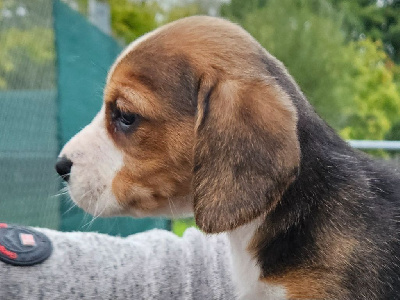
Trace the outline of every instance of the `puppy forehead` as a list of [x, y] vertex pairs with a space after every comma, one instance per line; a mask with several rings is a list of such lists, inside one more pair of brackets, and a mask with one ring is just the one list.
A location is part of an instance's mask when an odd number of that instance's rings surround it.
[[209, 50], [210, 43], [216, 42], [226, 49], [227, 46], [237, 45], [238, 39], [247, 39], [252, 37], [239, 26], [224, 19], [206, 16], [193, 16], [178, 20], [158, 28], [142, 36], [130, 43], [118, 57], [109, 71], [107, 79], [108, 84], [118, 66], [127, 58], [135, 55], [135, 50], [141, 48], [153, 57], [161, 58], [176, 53], [184, 53], [188, 56], [198, 56], [199, 53], [210, 53], [221, 50], [218, 46], [214, 45]]
[[[149, 40], [154, 38], [163, 34], [168, 36], [169, 44], [174, 46], [179, 47], [183, 40], [178, 40], [180, 39], [180, 35], [185, 29], [193, 32], [192, 38], [196, 36], [195, 30], [202, 31], [211, 29], [217, 25], [221, 25], [224, 27], [229, 27], [236, 26], [229, 22], [222, 19], [205, 16], [191, 16], [193, 17], [184, 18], [174, 22], [168, 24], [158, 28], [138, 38], [129, 44], [118, 57], [110, 69], [107, 78], [107, 82], [109, 82], [117, 66], [121, 63], [123, 59], [130, 55], [135, 49]], [[164, 34], [169, 31], [170, 31], [170, 34]], [[193, 27], [191, 31], [189, 27]]]
[[151, 62], [147, 65], [135, 66], [126, 62], [122, 62], [115, 70], [106, 87], [104, 93], [104, 100], [106, 104], [117, 102], [118, 107], [124, 110], [137, 113], [150, 119], [165, 119], [174, 116], [194, 116], [195, 114], [197, 99], [197, 91], [195, 81], [190, 65], [185, 62], [178, 62], [175, 60], [170, 60], [171, 70], [166, 70], [167, 61], [162, 62], [163, 66], [153, 66], [155, 62]]
[[[118, 59], [110, 71], [105, 90], [104, 97], [106, 103], [114, 101], [120, 98], [125, 101], [127, 110], [135, 111], [149, 117], [159, 117], [162, 115], [189, 115], [194, 116], [196, 108], [197, 92], [196, 86], [197, 78], [195, 71], [188, 58], [182, 53], [174, 53], [162, 48], [162, 46], [153, 41], [149, 41], [147, 37], [142, 37], [139, 42], [134, 42]], [[146, 41], [145, 47], [138, 47]], [[150, 36], [156, 34], [151, 32]]]
[[152, 36], [154, 36], [159, 32], [160, 32], [162, 28], [157, 29], [143, 35], [132, 42], [125, 48], [117, 58], [116, 60], [110, 69], [108, 73], [107, 80], [107, 84], [109, 83], [112, 76], [116, 68], [126, 56], [130, 54], [135, 48], [147, 39]]
[[[121, 92], [122, 88], [126, 91], [131, 90], [129, 94], [139, 96], [134, 99], [130, 96], [129, 101], [136, 104], [140, 102], [140, 107], [147, 107], [148, 112], [152, 110], [155, 114], [164, 112], [168, 114], [185, 115], [195, 116], [197, 101], [197, 93], [201, 77], [211, 69], [220, 73], [235, 73], [240, 77], [244, 69], [250, 69], [257, 47], [249, 34], [236, 25], [222, 19], [203, 16], [198, 16], [182, 19], [159, 28], [143, 36], [130, 44], [120, 55], [110, 70], [107, 80], [105, 99], [116, 99], [115, 95]], [[252, 51], [251, 55], [243, 55]]]

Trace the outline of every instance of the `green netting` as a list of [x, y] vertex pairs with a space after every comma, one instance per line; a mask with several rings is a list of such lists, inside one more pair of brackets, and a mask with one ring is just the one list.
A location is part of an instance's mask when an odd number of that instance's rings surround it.
[[0, 220], [20, 223], [28, 225], [41, 226], [53, 228], [58, 228], [59, 220], [59, 203], [54, 196], [58, 189], [59, 183], [53, 171], [54, 160], [58, 149], [57, 138], [55, 91], [11, 91], [7, 92], [0, 92], [0, 178], [0, 189], [1, 193], [0, 204]]
[[[54, 163], [61, 146], [90, 121], [101, 106], [102, 98], [102, 91], [107, 71], [121, 48], [113, 39], [101, 32], [78, 13], [59, 1], [43, 0], [0, 0], [0, 221], [68, 230], [96, 231], [123, 236], [155, 227], [169, 228], [169, 222], [161, 219], [134, 220], [130, 218], [97, 219], [93, 221], [91, 217], [76, 207], [71, 209], [72, 203], [65, 198], [55, 196], [60, 188], [60, 181], [54, 170]], [[56, 49], [54, 45], [54, 36], [56, 41]]]
[[53, 228], [58, 228], [60, 219], [59, 208], [59, 202], [55, 196], [59, 188], [59, 181], [53, 170], [54, 160], [58, 153], [57, 130], [57, 114], [55, 80], [54, 47], [52, 24], [52, 3], [48, 1], [28, 1], [10, 0], [0, 2], [0, 183], [0, 221]]

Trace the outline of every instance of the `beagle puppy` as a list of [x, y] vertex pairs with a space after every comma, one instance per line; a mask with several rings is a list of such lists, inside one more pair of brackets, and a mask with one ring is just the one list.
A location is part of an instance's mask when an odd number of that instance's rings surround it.
[[230, 239], [238, 298], [246, 299], [400, 299], [400, 258], [399, 238], [400, 176], [362, 153], [351, 148], [318, 116], [284, 66], [243, 29], [223, 19], [201, 16], [194, 16], [176, 21], [147, 34], [130, 44], [117, 59], [109, 72], [104, 93], [104, 105], [92, 122], [68, 142], [61, 152], [56, 168], [68, 183], [69, 194], [79, 207], [96, 216], [127, 215], [138, 217], [161, 215], [176, 217], [193, 213], [199, 228], [207, 233], [226, 233]]

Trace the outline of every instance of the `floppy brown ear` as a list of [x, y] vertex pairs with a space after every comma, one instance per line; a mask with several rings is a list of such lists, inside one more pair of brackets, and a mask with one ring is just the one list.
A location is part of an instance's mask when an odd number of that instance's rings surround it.
[[214, 81], [203, 77], [199, 87], [198, 109], [195, 133], [193, 192], [194, 192], [194, 212], [197, 225], [208, 234], [231, 230], [250, 221], [274, 208], [284, 192], [297, 175], [300, 158], [299, 142], [296, 134], [297, 117], [295, 109], [288, 96], [275, 84], [263, 78], [253, 79], [239, 79]]

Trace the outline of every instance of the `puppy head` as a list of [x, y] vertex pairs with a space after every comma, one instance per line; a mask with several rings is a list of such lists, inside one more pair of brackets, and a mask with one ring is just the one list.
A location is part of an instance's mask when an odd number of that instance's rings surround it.
[[65, 146], [60, 155], [68, 157], [73, 162], [69, 182], [69, 190], [73, 200], [90, 213], [106, 215], [125, 214], [136, 216], [169, 215], [177, 216], [193, 211], [199, 227], [207, 232], [219, 232], [233, 229], [273, 209], [288, 186], [294, 179], [299, 162], [300, 151], [296, 132], [297, 118], [295, 109], [288, 96], [268, 74], [261, 61], [266, 54], [259, 44], [241, 28], [224, 20], [207, 17], [190, 17], [164, 26], [132, 43], [121, 55], [110, 70], [105, 89], [103, 108], [91, 123], [79, 133]]

